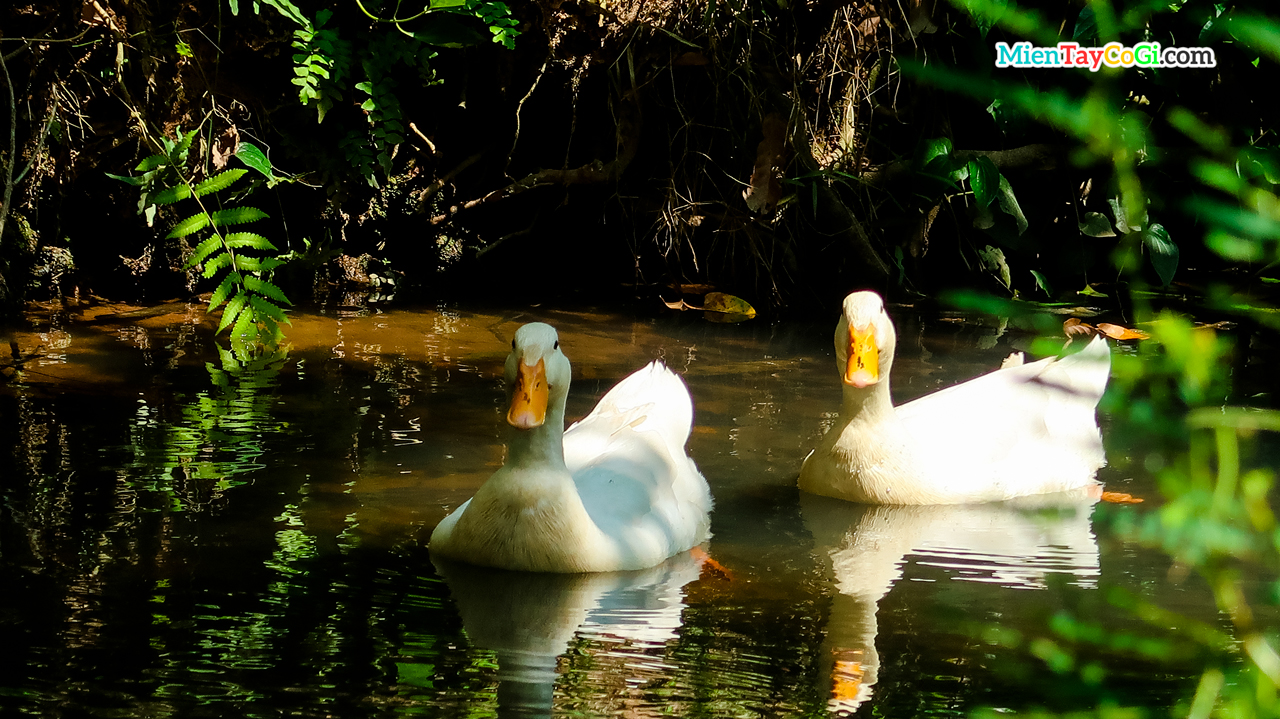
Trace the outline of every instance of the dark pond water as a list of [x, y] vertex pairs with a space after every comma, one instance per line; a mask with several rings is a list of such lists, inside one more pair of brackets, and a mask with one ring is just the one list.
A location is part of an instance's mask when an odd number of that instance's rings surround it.
[[[1102, 701], [1164, 709], [1187, 699], [1196, 684], [1191, 670], [1100, 651], [1061, 675], [1049, 668], [1053, 616], [1074, 612], [1107, 623], [1107, 587], [1118, 587], [1223, 627], [1204, 588], [1161, 555], [1116, 539], [1104, 514], [1152, 511], [1152, 504], [1102, 507], [1068, 497], [1006, 506], [874, 509], [802, 495], [794, 487], [800, 464], [839, 408], [830, 336], [836, 315], [805, 323], [723, 325], [688, 314], [640, 318], [592, 311], [432, 309], [295, 314], [289, 352], [244, 369], [217, 351], [201, 306], [172, 305], [140, 312], [114, 306], [48, 314], [12, 336], [25, 360], [0, 381], [0, 703], [6, 713], [48, 716], [489, 716], [494, 714], [765, 717], [855, 712], [862, 716], [962, 715], [978, 707], [1092, 709]], [[617, 575], [539, 576], [433, 564], [425, 545], [434, 525], [475, 490], [503, 459], [502, 363], [516, 327], [533, 319], [555, 324], [575, 371], [567, 415], [581, 417], [610, 385], [651, 358], [662, 357], [690, 384], [697, 410], [690, 449], [717, 498], [708, 552], [728, 574], [685, 554], [649, 571]], [[894, 391], [904, 400], [995, 368], [1021, 339], [974, 321], [918, 318], [903, 310]], [[1153, 496], [1139, 453], [1108, 436], [1111, 465], [1102, 474], [1110, 489]]]

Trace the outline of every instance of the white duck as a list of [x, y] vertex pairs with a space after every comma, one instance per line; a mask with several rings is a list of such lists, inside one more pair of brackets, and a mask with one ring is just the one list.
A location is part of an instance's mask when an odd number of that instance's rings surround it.
[[434, 530], [429, 544], [432, 554], [473, 564], [516, 570], [550, 572], [602, 572], [648, 568], [707, 540], [712, 502], [707, 484], [684, 448], [691, 430], [692, 402], [687, 387], [677, 375], [656, 360], [612, 387], [588, 416], [565, 431], [564, 416], [571, 371], [552, 326], [533, 322], [517, 330], [505, 370], [511, 400], [506, 420], [514, 427], [505, 464], [478, 489], [477, 494], [444, 519]]
[[837, 362], [843, 381], [843, 403], [839, 421], [804, 462], [798, 484], [803, 491], [864, 503], [913, 505], [979, 502], [1095, 486], [1094, 474], [1106, 462], [1094, 412], [1110, 373], [1110, 351], [1101, 335], [1076, 354], [1022, 365], [1019, 355], [999, 370], [894, 408], [890, 397], [889, 376], [897, 336], [880, 297], [872, 292], [857, 292], [846, 297], [835, 335]]

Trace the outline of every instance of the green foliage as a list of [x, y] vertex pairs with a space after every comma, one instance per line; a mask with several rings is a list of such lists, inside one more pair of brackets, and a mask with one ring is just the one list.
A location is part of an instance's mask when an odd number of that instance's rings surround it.
[[493, 42], [511, 50], [520, 31], [506, 3], [477, 0], [429, 0], [414, 12], [397, 3], [392, 17], [379, 16], [380, 3], [356, 3], [366, 23], [340, 23], [332, 9], [320, 9], [312, 17], [288, 0], [263, 0], [296, 26], [292, 43], [294, 70], [300, 104], [316, 109], [317, 122], [323, 123], [334, 107], [348, 103], [360, 106], [365, 122], [363, 127], [344, 126], [338, 132], [338, 143], [349, 166], [375, 188], [379, 185], [379, 175], [389, 175], [396, 146], [404, 142], [406, 129], [401, 107], [397, 75], [408, 70], [418, 88], [438, 83], [432, 64], [439, 48], [458, 48], [482, 43], [485, 36], [473, 27], [475, 19], [488, 31]]
[[[1258, 264], [1239, 268], [1256, 276], [1280, 264], [1280, 206], [1274, 124], [1266, 116], [1242, 119], [1225, 115], [1221, 124], [1206, 122], [1206, 108], [1189, 106], [1198, 87], [1180, 95], [1167, 89], [1181, 83], [1206, 82], [1206, 75], [1184, 70], [1102, 72], [1079, 79], [1062, 72], [1044, 87], [931, 67], [918, 75], [973, 95], [1003, 112], [1041, 121], [1075, 143], [1074, 162], [1083, 166], [1106, 166], [1113, 178], [1105, 210], [1080, 213], [1078, 227], [1083, 238], [1116, 238], [1112, 259], [1118, 277], [1129, 286], [1131, 319], [1153, 337], [1114, 357], [1112, 383], [1103, 402], [1112, 419], [1111, 433], [1147, 450], [1136, 460], [1157, 478], [1163, 503], [1146, 511], [1102, 506], [1097, 515], [1125, 538], [1161, 549], [1182, 569], [1199, 574], [1212, 591], [1227, 627], [1206, 626], [1140, 597], [1108, 589], [1109, 608], [1131, 619], [1130, 630], [1117, 635], [1102, 618], [1063, 612], [1054, 618], [1045, 635], [1022, 645], [1055, 672], [1075, 674], [1086, 685], [1104, 681], [1101, 668], [1080, 658], [1122, 643], [1145, 661], [1193, 660], [1201, 667], [1199, 684], [1174, 714], [1201, 717], [1280, 715], [1280, 662], [1272, 614], [1255, 606], [1275, 599], [1250, 596], [1244, 578], [1280, 581], [1280, 527], [1274, 508], [1275, 471], [1262, 448], [1280, 431], [1280, 412], [1242, 404], [1231, 373], [1232, 340], [1174, 310], [1151, 305], [1169, 295], [1146, 290], [1146, 268], [1167, 288], [1196, 240], [1224, 262]], [[1065, 27], [1071, 38], [1088, 44], [1119, 38], [1127, 44], [1151, 38], [1186, 46], [1206, 43], [1218, 52], [1217, 81], [1225, 83], [1280, 56], [1280, 23], [1249, 8], [1257, 3], [1089, 3]], [[1050, 46], [1058, 41], [1053, 22], [1027, 22], [1034, 15], [992, 0], [954, 2], [970, 14], [979, 34], [994, 28]], [[1277, 327], [1276, 311], [1214, 277], [1199, 302], [1257, 325]], [[1197, 222], [1179, 230], [1181, 248], [1150, 214], [1187, 210]], [[990, 184], [968, 172], [979, 204], [989, 194], [977, 186]], [[959, 296], [971, 306], [1007, 309]]]
[[[233, 191], [250, 170], [226, 169], [196, 183], [187, 168], [188, 156], [196, 131], [179, 132], [177, 140], [162, 139], [164, 153], [145, 158], [135, 169], [143, 175], [130, 177], [111, 176], [140, 188], [140, 210], [152, 224], [159, 207], [180, 203], [193, 204], [196, 211], [175, 223], [165, 239], [199, 239], [183, 267], [200, 267], [204, 278], [219, 280], [209, 302], [209, 312], [223, 308], [218, 332], [230, 327], [233, 351], [245, 361], [251, 358], [257, 346], [276, 346], [283, 337], [281, 325], [290, 323], [280, 306], [291, 304], [281, 289], [271, 282], [271, 272], [284, 264], [283, 260], [261, 254], [279, 251], [266, 237], [248, 231], [224, 232], [228, 228], [246, 225], [268, 217], [261, 209], [237, 203], [252, 189], [253, 182], [242, 193]], [[248, 143], [242, 143], [235, 156], [272, 184], [279, 181], [262, 151]]]

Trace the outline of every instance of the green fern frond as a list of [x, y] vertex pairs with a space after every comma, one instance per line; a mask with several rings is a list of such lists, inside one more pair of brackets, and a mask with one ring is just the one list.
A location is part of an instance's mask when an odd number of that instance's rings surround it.
[[230, 186], [248, 172], [244, 169], [227, 170], [204, 180], [195, 187], [195, 196], [202, 197], [211, 193], [217, 192]]
[[243, 284], [252, 289], [246, 281], [250, 279], [257, 279], [242, 276], [238, 272], [232, 271], [226, 275], [212, 294], [208, 304], [210, 312], [221, 305], [237, 290], [239, 285]]
[[232, 261], [232, 255], [228, 253], [224, 252], [215, 255], [204, 264], [203, 276], [207, 279], [211, 278], [220, 270], [231, 265]]
[[252, 295], [250, 298], [250, 304], [260, 317], [268, 317], [282, 324], [291, 324], [281, 308], [268, 300], [258, 295]]
[[291, 305], [293, 304], [285, 295], [282, 290], [270, 282], [253, 276], [245, 276], [244, 281], [245, 287], [252, 291], [276, 301]]
[[212, 222], [215, 227], [222, 227], [239, 224], [243, 224], [270, 217], [265, 212], [250, 206], [241, 206], [215, 211], [211, 213]]
[[266, 250], [277, 251], [279, 250], [266, 238], [258, 234], [246, 232], [238, 232], [236, 233], [229, 233], [225, 238], [226, 246], [233, 249], [248, 248], [266, 251]]
[[163, 190], [150, 197], [151, 203], [158, 205], [169, 205], [191, 197], [191, 190], [186, 184], [180, 184]]
[[[237, 338], [241, 341], [255, 341], [257, 338], [256, 323], [254, 321], [254, 313], [251, 308], [243, 307], [235, 321], [232, 330], [233, 340]], [[250, 332], [254, 333], [251, 338]]]
[[195, 232], [202, 230], [210, 224], [210, 215], [202, 212], [185, 219], [180, 222], [166, 235], [166, 239], [175, 239], [185, 237]]
[[157, 168], [171, 164], [169, 158], [165, 155], [156, 154], [148, 157], [144, 159], [135, 167], [135, 171], [140, 172], [147, 172]]
[[240, 315], [245, 313], [252, 314], [252, 310], [246, 308], [249, 294], [241, 292], [234, 297], [225, 305], [219, 325], [218, 330], [220, 332], [227, 327], [238, 322]]
[[216, 235], [212, 235], [200, 243], [193, 251], [193, 253], [183, 266], [183, 269], [187, 269], [203, 262], [213, 251], [221, 248], [220, 238]]

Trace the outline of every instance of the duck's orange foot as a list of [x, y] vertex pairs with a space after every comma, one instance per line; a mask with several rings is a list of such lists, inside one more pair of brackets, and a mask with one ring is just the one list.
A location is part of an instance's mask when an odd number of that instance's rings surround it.
[[714, 559], [704, 550], [700, 547], [694, 547], [691, 551], [694, 558], [701, 563], [701, 573], [703, 577], [709, 574], [731, 582], [734, 576], [729, 570]]
[[1101, 495], [1101, 500], [1107, 502], [1121, 504], [1134, 504], [1144, 502], [1143, 498], [1133, 496], [1126, 493], [1104, 491]]

